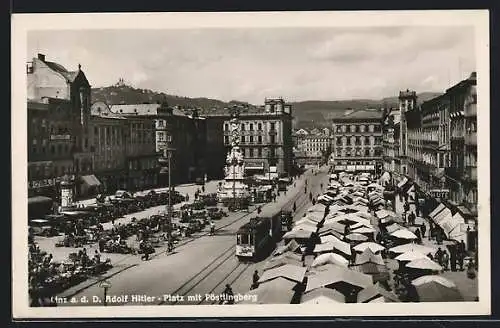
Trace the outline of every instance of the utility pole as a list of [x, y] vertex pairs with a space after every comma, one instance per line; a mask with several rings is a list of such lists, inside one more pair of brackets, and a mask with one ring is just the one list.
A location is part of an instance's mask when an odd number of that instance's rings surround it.
[[164, 156], [167, 157], [168, 163], [168, 197], [167, 220], [167, 236], [169, 244], [171, 242], [172, 232], [172, 193], [171, 170], [171, 162], [172, 154], [175, 149], [170, 147], [172, 140], [171, 135], [167, 135], [166, 138], [168, 145], [164, 149]]

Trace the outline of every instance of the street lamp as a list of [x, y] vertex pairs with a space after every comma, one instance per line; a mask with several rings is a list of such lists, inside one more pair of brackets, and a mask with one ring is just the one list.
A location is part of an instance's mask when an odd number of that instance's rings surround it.
[[167, 144], [164, 148], [164, 155], [168, 160], [168, 197], [167, 220], [167, 236], [170, 243], [171, 238], [172, 222], [172, 198], [171, 169], [171, 160], [172, 154], [175, 149], [170, 147], [172, 140], [172, 136], [168, 134], [166, 136], [166, 140]]

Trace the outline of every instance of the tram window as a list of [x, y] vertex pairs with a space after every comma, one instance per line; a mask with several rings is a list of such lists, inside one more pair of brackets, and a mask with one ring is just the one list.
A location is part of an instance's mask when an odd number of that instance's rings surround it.
[[239, 235], [238, 236], [238, 243], [241, 244], [248, 244], [248, 235], [246, 234], [241, 234]]
[[251, 234], [249, 235], [250, 239], [249, 244], [252, 245], [254, 244], [254, 238], [253, 234]]
[[238, 245], [241, 244], [241, 235], [239, 234], [237, 234], [237, 243]]

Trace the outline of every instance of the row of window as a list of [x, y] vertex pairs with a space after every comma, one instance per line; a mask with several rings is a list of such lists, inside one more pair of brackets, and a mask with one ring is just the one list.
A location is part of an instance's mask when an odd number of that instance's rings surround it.
[[[263, 129], [263, 123], [256, 123], [242, 122], [240, 126], [240, 130], [243, 131], [262, 131]], [[270, 130], [276, 130], [276, 123], [274, 122], [270, 122]], [[230, 130], [229, 126], [229, 122], [224, 124], [224, 128], [225, 132]]]
[[[256, 136], [256, 138], [253, 136], [241, 136], [240, 138], [240, 142], [243, 144], [263, 144], [263, 140], [262, 136]], [[269, 140], [269, 144], [273, 144], [276, 143], [276, 139], [275, 136], [270, 136]], [[224, 142], [226, 145], [230, 143], [230, 139], [229, 136], [224, 136]]]
[[380, 126], [372, 124], [368, 125], [364, 124], [353, 124], [349, 125], [336, 125], [336, 129], [337, 133], [347, 133], [348, 131], [351, 133], [363, 133], [368, 132], [372, 133], [381, 131], [380, 130]]
[[47, 155], [47, 151], [49, 150], [51, 155], [57, 155], [55, 156], [63, 155], [67, 155], [71, 153], [71, 145], [67, 143], [55, 145], [51, 145], [51, 146], [47, 148], [46, 143], [47, 142], [42, 142], [42, 144], [37, 144], [36, 139], [34, 139], [33, 144], [31, 148], [31, 154], [34, 155]]
[[348, 150], [344, 149], [335, 151], [335, 156], [340, 157], [353, 157], [366, 156], [364, 157], [371, 156], [381, 156], [382, 154], [382, 150], [380, 149], [376, 149], [370, 148], [372, 149], [356, 150], [352, 150], [354, 149]]
[[338, 146], [347, 144], [349, 139], [351, 145], [354, 144], [358, 145], [365, 144], [370, 144], [372, 145], [377, 144], [381, 144], [382, 140], [382, 137], [376, 136], [378, 137], [370, 136], [352, 136], [348, 139], [349, 138], [344, 136], [339, 138], [335, 138], [335, 142]]

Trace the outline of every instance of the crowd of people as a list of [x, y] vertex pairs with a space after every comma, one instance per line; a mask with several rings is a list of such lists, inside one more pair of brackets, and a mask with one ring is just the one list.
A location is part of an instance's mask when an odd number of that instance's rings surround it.
[[87, 250], [84, 247], [77, 252], [69, 255], [66, 261], [55, 261], [53, 255], [40, 249], [38, 243], [31, 243], [29, 246], [29, 257], [28, 264], [29, 288], [30, 302], [31, 306], [52, 306], [55, 304], [51, 301], [51, 297], [62, 291], [87, 279], [89, 276], [99, 274], [112, 267], [110, 259], [103, 260], [100, 253], [96, 249], [93, 255], [87, 254]]

